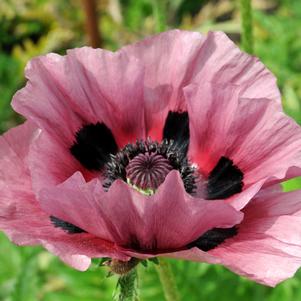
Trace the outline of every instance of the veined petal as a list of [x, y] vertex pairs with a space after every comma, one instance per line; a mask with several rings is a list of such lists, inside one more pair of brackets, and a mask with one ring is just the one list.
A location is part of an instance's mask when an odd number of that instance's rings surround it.
[[81, 270], [87, 269], [90, 263], [90, 257], [112, 256], [126, 261], [129, 257], [124, 254], [113, 244], [87, 234], [69, 235], [60, 229], [55, 228], [51, 222], [49, 216], [41, 208], [31, 188], [31, 181], [29, 171], [26, 165], [30, 143], [35, 139], [39, 131], [33, 123], [28, 122], [11, 130], [0, 138], [0, 229], [5, 232], [14, 243], [21, 245], [27, 245], [40, 244], [58, 256], [63, 260], [74, 267]]
[[[240, 222], [242, 215], [230, 206], [221, 201], [206, 201], [192, 197], [185, 192], [181, 178], [177, 171], [172, 171], [153, 196], [146, 196], [136, 191], [120, 180], [115, 181], [108, 192], [104, 192], [100, 182], [96, 180], [86, 184], [84, 180], [79, 174], [75, 174], [72, 178], [58, 187], [44, 190], [41, 195], [42, 207], [50, 214], [75, 225], [96, 236], [113, 242], [120, 246], [142, 252], [160, 252], [184, 247], [209, 229], [216, 227], [224, 228], [231, 227]], [[91, 220], [96, 221], [91, 224]]]
[[75, 133], [87, 124], [102, 122], [112, 131], [117, 142], [121, 146], [130, 141], [145, 137], [143, 99], [143, 81], [144, 69], [135, 58], [131, 58], [123, 53], [114, 53], [104, 50], [85, 47], [68, 51], [66, 56], [50, 54], [36, 58], [29, 62], [26, 68], [27, 85], [14, 96], [12, 104], [15, 110], [29, 119], [37, 123], [39, 127], [47, 132], [61, 144], [70, 147], [75, 139]]
[[265, 98], [272, 99], [280, 105], [281, 101], [280, 93], [276, 83], [276, 79], [273, 75], [258, 59], [243, 52], [222, 32], [209, 32], [206, 36], [196, 32], [172, 30], [145, 39], [135, 44], [123, 47], [120, 51], [138, 59], [145, 66], [145, 96], [146, 124], [148, 131], [148, 135], [155, 139], [160, 139], [166, 117], [169, 111], [186, 111], [187, 107], [182, 88], [194, 82], [202, 88], [203, 82], [213, 82], [219, 84], [230, 84], [239, 86], [243, 97], [250, 98]]
[[301, 204], [300, 199], [301, 195], [301, 191], [297, 191], [286, 193], [274, 191], [261, 193], [247, 205], [243, 211], [245, 217], [242, 223], [238, 227], [238, 234], [221, 245], [209, 252], [213, 256], [217, 257], [221, 263], [233, 271], [246, 277], [269, 286], [273, 286], [286, 279], [292, 277], [301, 265], [301, 240], [300, 236], [301, 228]]
[[85, 168], [71, 155], [70, 150], [63, 145], [56, 142], [47, 132], [43, 131], [38, 136], [32, 144], [28, 156], [28, 166], [30, 170], [32, 185], [35, 192], [37, 193], [45, 187], [49, 187], [63, 182], [70, 177], [77, 171], [83, 172], [87, 181], [94, 177], [99, 176], [99, 172], [90, 171]]
[[192, 85], [185, 89], [188, 105], [188, 110], [190, 118], [190, 130], [191, 134], [190, 155], [193, 162], [197, 163], [200, 170], [205, 176], [211, 172], [221, 157], [230, 158], [243, 173], [244, 191], [232, 197], [229, 202], [238, 209], [242, 208], [258, 191], [262, 185], [272, 180], [285, 178], [289, 168], [300, 164], [301, 136], [301, 129], [293, 120], [284, 114], [276, 102], [266, 99], [249, 99], [241, 98], [241, 91], [240, 87], [228, 85], [219, 85], [212, 83], [208, 83], [201, 86]]

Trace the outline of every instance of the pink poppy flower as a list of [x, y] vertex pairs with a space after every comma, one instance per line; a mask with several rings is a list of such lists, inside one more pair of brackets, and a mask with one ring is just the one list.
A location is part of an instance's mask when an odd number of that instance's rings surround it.
[[[68, 51], [66, 56], [51, 54], [33, 59], [26, 68], [27, 85], [14, 96], [13, 108], [28, 119], [26, 123], [6, 133], [0, 140], [0, 186], [0, 226], [16, 244], [41, 244], [68, 263], [81, 270], [88, 269], [91, 257], [109, 257], [120, 260], [128, 260], [132, 257], [143, 259], [158, 256], [169, 256], [224, 264], [236, 272], [263, 283], [273, 285], [291, 276], [300, 265], [298, 253], [293, 256], [293, 246], [298, 250], [300, 243], [287, 227], [282, 227], [283, 216], [293, 217], [299, 210], [293, 201], [287, 204], [287, 213], [277, 202], [271, 219], [268, 208], [261, 216], [255, 214], [268, 194], [261, 191], [270, 191], [269, 187], [282, 180], [299, 174], [300, 161], [301, 132], [298, 125], [283, 113], [279, 93], [273, 76], [258, 59], [243, 53], [222, 33], [210, 33], [206, 36], [191, 32], [169, 31], [123, 48], [114, 53], [99, 49], [81, 48]], [[273, 226], [282, 228], [282, 236], [292, 239], [281, 241]], [[279, 194], [278, 200], [285, 198], [294, 199], [295, 194]], [[277, 276], [271, 275], [269, 267], [278, 268]], [[254, 258], [250, 249], [258, 245]]]

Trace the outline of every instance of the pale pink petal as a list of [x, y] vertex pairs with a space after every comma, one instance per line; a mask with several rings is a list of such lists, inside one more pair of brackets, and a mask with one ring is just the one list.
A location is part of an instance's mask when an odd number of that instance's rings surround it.
[[144, 66], [136, 59], [122, 52], [113, 53], [105, 50], [85, 47], [67, 51], [66, 62], [67, 73], [71, 84], [70, 93], [72, 100], [72, 105], [82, 108], [89, 116], [89, 120], [102, 121], [111, 129], [117, 142], [120, 147], [130, 142], [135, 142], [137, 138], [141, 139], [145, 138], [143, 92], [144, 94]]
[[[41, 192], [41, 204], [45, 211], [54, 216], [79, 227], [90, 233], [91, 233], [103, 239], [110, 241], [114, 241], [113, 229], [115, 228], [115, 221], [112, 219], [104, 219], [98, 203], [96, 200], [99, 200], [105, 203], [110, 201], [109, 200], [102, 188], [100, 189], [96, 186], [100, 184], [96, 179], [88, 183], [85, 180], [79, 172], [77, 172], [69, 179], [64, 183], [55, 188], [45, 189]], [[110, 233], [110, 227], [113, 228]]]
[[281, 99], [279, 91], [276, 84], [276, 79], [273, 75], [258, 59], [243, 52], [222, 32], [209, 32], [206, 36], [196, 32], [176, 30], [171, 30], [145, 39], [135, 44], [123, 47], [119, 52], [126, 52], [129, 56], [133, 56], [140, 60], [145, 67], [145, 83], [148, 88], [156, 88], [159, 86], [171, 86], [172, 90], [172, 100], [178, 102], [183, 101], [183, 93], [181, 89], [194, 81], [201, 85], [204, 81], [212, 81], [218, 84], [223, 84], [227, 83], [241, 86], [243, 96], [248, 98], [261, 97], [272, 99], [280, 103]]
[[241, 93], [241, 97], [248, 98], [266, 98], [274, 101], [281, 105], [281, 97], [280, 92], [277, 86], [277, 79], [265, 66], [257, 57], [251, 56], [241, 51], [228, 37], [224, 32], [209, 32], [203, 47], [203, 57], [199, 54], [199, 61], [195, 64], [199, 66], [199, 71], [194, 81], [197, 85], [204, 82], [210, 82], [218, 84], [230, 84], [239, 86]]
[[[284, 182], [291, 179], [301, 176], [301, 169], [300, 165], [301, 159], [301, 152], [298, 157], [296, 159], [294, 164], [289, 168], [288, 169], [285, 175], [281, 180], [281, 182]], [[272, 177], [265, 183], [264, 187], [272, 186], [272, 187], [277, 184], [279, 184], [279, 179], [275, 178], [276, 177]]]
[[238, 226], [238, 235], [228, 240], [223, 244], [208, 253], [220, 259], [225, 266], [237, 273], [243, 275], [256, 281], [268, 285], [273, 286], [286, 279], [292, 277], [301, 265], [301, 239], [300, 235], [301, 231], [301, 191], [296, 191], [288, 193], [274, 192], [262, 194], [250, 202], [244, 210], [245, 217], [241, 225]]
[[296, 165], [289, 168], [286, 174], [286, 176], [284, 180], [288, 180], [292, 178], [299, 177], [301, 176], [301, 168], [298, 163], [299, 161], [300, 163], [301, 157], [301, 153], [298, 159], [297, 157], [296, 164]]
[[124, 53], [114, 53], [98, 49], [86, 48], [70, 50], [66, 56], [61, 56], [54, 54], [50, 54], [33, 59], [26, 68], [27, 85], [14, 96], [13, 107], [20, 113], [37, 123], [42, 130], [40, 137], [33, 145], [29, 160], [34, 189], [36, 191], [45, 186], [56, 184], [64, 181], [76, 171], [81, 171], [87, 180], [96, 175], [83, 168], [70, 152], [70, 147], [74, 144], [76, 132], [86, 125], [92, 123], [105, 122], [106, 126], [112, 130], [116, 142], [121, 146], [138, 138], [145, 138], [143, 98], [143, 68], [135, 58], [130, 58]]
[[158, 241], [163, 241], [166, 245], [165, 249], [180, 247], [192, 241], [193, 241], [208, 230], [216, 227], [223, 228], [227, 228], [232, 226], [243, 218], [240, 212], [233, 211], [229, 208], [224, 206], [223, 202], [204, 201], [193, 197], [186, 193], [184, 189], [182, 180], [177, 172], [173, 171], [167, 177], [164, 183], [157, 192], [154, 197], [154, 204], [147, 203], [146, 212], [147, 214], [146, 219], [149, 229], [148, 237], [154, 236], [156, 232]]
[[[35, 139], [38, 133], [38, 130], [35, 125], [29, 122], [27, 122], [22, 125], [10, 130], [2, 136], [0, 136], [0, 192], [2, 196], [0, 200], [3, 204], [0, 208], [4, 211], [9, 211], [9, 206], [14, 204], [14, 199], [7, 199], [7, 206], [5, 206], [5, 198], [10, 197], [10, 194], [17, 193], [24, 194], [31, 193], [29, 172], [25, 164], [27, 157], [30, 143]], [[8, 191], [11, 187], [12, 192]], [[13, 205], [10, 209], [14, 209]]]
[[145, 105], [148, 134], [155, 139], [160, 139], [166, 116], [169, 110], [175, 111], [186, 110], [186, 104], [183, 95], [183, 87], [195, 82], [202, 87], [203, 83], [207, 81], [219, 84], [232, 84], [239, 85], [243, 97], [259, 97], [273, 99], [280, 105], [281, 99], [276, 83], [276, 79], [257, 58], [244, 53], [222, 32], [209, 32], [207, 36], [195, 32], [171, 30], [146, 39], [132, 45], [126, 46], [120, 50], [139, 59], [145, 67]]
[[65, 57], [55, 54], [48, 54], [48, 55], [35, 58], [26, 65], [25, 75], [28, 81], [25, 87], [17, 92], [14, 97], [12, 103], [13, 108], [19, 113], [25, 116], [27, 119], [32, 120], [42, 129], [47, 131], [58, 141], [68, 146], [73, 142], [75, 133], [83, 124], [89, 122], [85, 115], [80, 116], [77, 108], [71, 108], [70, 103], [70, 96], [67, 91], [68, 75], [65, 74]]
[[171, 30], [143, 40], [135, 44], [126, 46], [119, 51], [124, 52], [137, 58], [145, 68], [145, 94], [146, 126], [148, 131], [148, 135], [154, 139], [161, 139], [164, 123], [169, 110], [177, 111], [186, 109], [182, 88], [190, 82], [195, 72], [195, 63], [206, 37], [194, 32], [175, 30]]
[[47, 132], [41, 132], [32, 144], [28, 157], [28, 164], [31, 174], [31, 178], [33, 189], [37, 193], [43, 188], [52, 186], [63, 182], [70, 177], [77, 171], [81, 171], [84, 175], [87, 181], [100, 174], [99, 173], [87, 171], [71, 154], [69, 148], [68, 148], [61, 144], [56, 142]]
[[15, 110], [29, 119], [33, 120], [43, 129], [59, 142], [68, 147], [73, 143], [75, 134], [84, 124], [103, 122], [111, 129], [119, 145], [124, 144], [139, 137], [144, 139], [143, 79], [144, 69], [135, 58], [130, 58], [124, 53], [113, 53], [99, 49], [85, 48], [70, 50], [66, 56], [61, 56], [54, 54], [50, 54], [36, 58], [29, 62], [26, 68], [27, 85], [14, 96], [12, 104]]
[[244, 174], [244, 189], [243, 194], [235, 195], [229, 200], [234, 207], [241, 209], [267, 180], [284, 179], [289, 168], [300, 164], [301, 140], [301, 129], [294, 121], [283, 113], [275, 101], [264, 99], [242, 99], [240, 87], [228, 85], [219, 85], [211, 83], [206, 83], [201, 86], [191, 85], [184, 90], [187, 98], [190, 121], [190, 156], [193, 162], [197, 163], [200, 170], [204, 175], [208, 175], [223, 155], [232, 160]]
[[167, 176], [165, 181], [153, 196], [145, 196], [131, 188], [125, 183], [119, 180], [115, 181], [108, 192], [104, 192], [100, 182], [96, 180], [86, 184], [81, 174], [76, 174], [70, 179], [58, 187], [44, 190], [41, 195], [42, 206], [48, 213], [73, 224], [101, 238], [112, 241], [121, 246], [144, 251], [151, 250], [164, 251], [183, 247], [197, 238], [206, 231], [215, 227], [230, 227], [240, 222], [243, 215], [221, 201], [205, 201], [191, 197], [185, 192], [182, 181], [178, 173], [174, 171]]
[[212, 255], [216, 256], [222, 259], [222, 264], [234, 272], [260, 283], [270, 286], [274, 286], [283, 281], [294, 276], [296, 272], [301, 265], [301, 248], [299, 247], [281, 244], [276, 239], [269, 239], [269, 237], [263, 237], [259, 236], [247, 241], [241, 237], [241, 241], [237, 240], [230, 245], [226, 243], [225, 246], [212, 251]]
[[59, 256], [66, 262], [77, 268], [82, 270], [87, 268], [90, 261], [89, 257], [95, 257], [110, 256], [125, 260], [128, 259], [116, 246], [109, 242], [104, 241], [89, 234], [77, 234], [71, 235], [66, 233], [62, 230], [54, 227], [50, 220], [49, 215], [42, 211], [32, 191], [29, 171], [26, 165], [29, 147], [32, 142], [37, 136], [39, 131], [33, 124], [26, 122], [25, 124], [11, 130], [0, 138], [0, 229], [15, 243], [21, 245], [30, 245], [41, 244], [55, 254]]
[[81, 271], [84, 271], [88, 269], [91, 263], [91, 258], [97, 258], [108, 257], [119, 260], [126, 261], [131, 258], [126, 254], [124, 250], [111, 243], [98, 238], [92, 235], [88, 234], [65, 234], [60, 236], [56, 239], [39, 240], [38, 243], [43, 245], [47, 250], [55, 255], [60, 257], [61, 260], [72, 267]]
[[[256, 194], [256, 199], [252, 200], [244, 210], [247, 214], [246, 219], [251, 220], [271, 217], [286, 216], [293, 217], [293, 216], [301, 218], [301, 191], [299, 190], [288, 192], [283, 192], [275, 190], [270, 191], [264, 188], [257, 196]], [[265, 193], [263, 192], [268, 191]], [[260, 208], [260, 210], [257, 209]]]

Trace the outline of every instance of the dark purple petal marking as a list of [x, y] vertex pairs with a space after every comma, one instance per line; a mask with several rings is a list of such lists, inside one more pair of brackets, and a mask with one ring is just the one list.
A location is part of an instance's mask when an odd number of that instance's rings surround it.
[[55, 227], [60, 228], [66, 232], [70, 234], [87, 233], [84, 230], [70, 223], [64, 221], [53, 216], [50, 216], [50, 219], [52, 223]]
[[177, 112], [169, 111], [169, 112], [166, 119], [163, 131], [163, 139], [165, 139], [169, 141], [173, 140], [178, 147], [182, 152], [186, 155], [188, 151], [190, 135], [189, 126], [189, 119], [188, 112]]
[[188, 245], [188, 248], [196, 247], [200, 249], [201, 250], [206, 252], [215, 248], [221, 244], [227, 239], [228, 239], [237, 235], [238, 231], [237, 227], [234, 227], [230, 228], [215, 228], [208, 231], [201, 236], [196, 240]]
[[221, 157], [217, 164], [214, 168], [209, 175], [208, 179], [207, 188], [207, 199], [211, 200], [214, 199], [225, 199], [237, 193], [241, 192], [244, 184], [243, 181], [243, 177], [244, 177], [243, 173], [237, 166], [233, 164], [233, 161], [225, 157]]
[[76, 134], [75, 141], [70, 150], [72, 154], [83, 166], [89, 170], [97, 171], [101, 170], [104, 166], [110, 159], [110, 154], [116, 154], [118, 150], [118, 147], [111, 131], [104, 123], [97, 123], [95, 124], [89, 124], [82, 127]]

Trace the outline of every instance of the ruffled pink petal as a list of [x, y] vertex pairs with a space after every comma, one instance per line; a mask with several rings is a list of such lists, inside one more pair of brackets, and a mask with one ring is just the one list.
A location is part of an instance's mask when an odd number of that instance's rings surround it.
[[75, 140], [75, 134], [84, 125], [92, 123], [103, 122], [112, 130], [115, 140], [120, 147], [129, 142], [145, 138], [143, 98], [143, 66], [134, 58], [130, 58], [124, 53], [112, 53], [108, 51], [85, 48], [70, 50], [66, 56], [51, 54], [33, 59], [26, 68], [27, 85], [14, 96], [13, 103], [15, 110], [37, 123], [42, 130], [41, 135], [32, 148], [30, 156], [30, 165], [34, 188], [35, 192], [43, 187], [62, 182], [72, 175], [75, 171], [81, 171], [88, 180], [96, 174], [86, 171], [71, 154], [70, 149]]
[[[270, 189], [267, 191], [262, 191], [244, 208], [244, 219], [238, 227], [238, 234], [232, 238], [227, 240], [222, 244], [216, 248], [208, 252], [211, 257], [207, 257], [206, 261], [212, 263], [219, 263], [224, 265], [234, 272], [260, 283], [270, 286], [275, 286], [280, 282], [292, 277], [301, 265], [301, 240], [300, 236], [301, 230], [301, 191], [297, 191], [286, 193], [281, 192], [277, 189]], [[204, 261], [204, 257], [202, 253], [198, 254], [195, 250], [188, 250], [185, 255], [189, 260], [189, 256], [197, 261]], [[193, 258], [196, 253], [198, 255]]]
[[243, 207], [267, 180], [281, 179], [286, 177], [286, 173], [290, 167], [300, 165], [301, 129], [294, 121], [283, 113], [278, 104], [271, 100], [263, 99], [247, 99], [241, 97], [242, 93], [240, 87], [228, 85], [219, 85], [211, 83], [207, 83], [200, 86], [192, 85], [184, 89], [187, 97], [190, 120], [190, 156], [193, 162], [197, 163], [202, 173], [208, 175], [223, 155], [232, 160], [244, 174], [244, 193], [232, 197], [230, 201], [232, 205], [239, 209]]
[[[300, 163], [301, 161], [301, 152], [299, 155], [299, 159], [297, 156], [296, 161], [296, 162], [294, 165], [294, 166], [289, 167], [285, 175], [281, 180], [281, 182], [284, 182], [291, 179], [301, 176], [301, 169], [299, 161]], [[264, 187], [274, 186], [275, 185], [279, 184], [279, 179], [271, 177], [265, 184]]]
[[276, 78], [265, 67], [258, 59], [242, 52], [223, 32], [209, 32], [207, 36], [194, 32], [175, 30], [171, 30], [146, 39], [135, 44], [124, 47], [121, 50], [141, 61], [145, 68], [145, 100], [146, 122], [149, 135], [155, 139], [160, 139], [166, 116], [169, 110], [177, 111], [182, 110], [187, 110], [182, 88], [194, 82], [201, 86], [206, 81], [211, 81], [218, 84], [232, 84], [239, 85], [243, 96], [250, 98], [257, 97], [273, 99], [280, 104], [281, 100], [280, 94], [276, 84]]
[[203, 47], [203, 57], [199, 54], [199, 61], [196, 63], [199, 67], [199, 71], [193, 82], [199, 84], [204, 82], [211, 82], [217, 84], [226, 84], [239, 86], [241, 93], [241, 97], [246, 98], [266, 98], [274, 101], [281, 105], [281, 97], [280, 92], [277, 86], [277, 79], [265, 66], [257, 57], [251, 56], [241, 51], [228, 37], [224, 32], [209, 32]]
[[[119, 248], [115, 245], [111, 243], [98, 238], [92, 235], [88, 234], [65, 234], [60, 236], [57, 235], [57, 239], [48, 238], [45, 240], [39, 240], [37, 243], [42, 245], [50, 252], [59, 257], [63, 261], [67, 264], [74, 268], [78, 270], [83, 271], [87, 270], [91, 264], [91, 258], [100, 258], [107, 257], [124, 261], [128, 261], [130, 258], [125, 252], [125, 251]], [[64, 232], [61, 229], [60, 232]]]
[[70, 96], [67, 91], [68, 81], [68, 75], [65, 74], [65, 57], [55, 54], [48, 54], [48, 55], [36, 58], [30, 61], [27, 65], [25, 71], [25, 75], [28, 80], [26, 86], [15, 94], [12, 103], [13, 108], [19, 113], [25, 116], [27, 119], [32, 120], [42, 129], [47, 131], [58, 141], [68, 146], [74, 141], [74, 134], [84, 123], [88, 121], [85, 115], [81, 116], [75, 108], [71, 108], [70, 103]]
[[118, 144], [121, 147], [130, 142], [134, 142], [138, 139], [145, 139], [144, 112], [144, 66], [136, 59], [122, 52], [113, 53], [109, 51], [84, 47], [79, 49], [69, 50], [66, 59], [66, 66], [70, 81], [72, 85], [70, 92], [72, 100], [72, 105], [83, 108], [89, 116], [89, 120], [102, 121], [111, 129]]
[[29, 62], [26, 68], [27, 85], [14, 96], [12, 104], [15, 110], [30, 119], [35, 121], [40, 127], [61, 143], [68, 147], [73, 143], [75, 133], [85, 124], [100, 122], [104, 122], [112, 131], [118, 144], [122, 145], [137, 138], [144, 138], [143, 79], [144, 69], [135, 58], [130, 58], [124, 53], [115, 53], [86, 47], [69, 51], [65, 57], [54, 54], [50, 54], [36, 58]]
[[96, 176], [100, 176], [99, 173], [91, 172], [86, 169], [71, 155], [70, 150], [63, 145], [57, 142], [46, 132], [40, 132], [38, 136], [32, 144], [28, 157], [28, 164], [31, 174], [31, 178], [33, 189], [37, 194], [42, 188], [52, 186], [63, 182], [74, 174], [74, 172], [78, 171], [82, 172], [86, 180], [88, 181]]
[[145, 68], [145, 103], [147, 135], [156, 140], [160, 140], [162, 136], [162, 131], [167, 114], [169, 110], [178, 111], [186, 108], [182, 88], [190, 82], [195, 72], [195, 63], [206, 37], [194, 32], [171, 30], [143, 40], [135, 44], [123, 47], [120, 51], [125, 53], [138, 59]]
[[196, 248], [181, 251], [168, 254], [169, 257], [216, 264], [221, 264], [238, 274], [268, 286], [274, 286], [283, 281], [293, 276], [301, 265], [301, 241], [300, 237], [301, 225], [301, 191], [297, 191], [286, 193], [280, 192], [276, 186], [275, 188], [260, 192], [244, 209], [244, 218], [242, 222], [238, 227], [238, 234], [232, 238], [227, 239], [226, 241], [214, 249], [208, 252], [204, 252]]
[[222, 264], [224, 265], [234, 272], [262, 284], [270, 286], [275, 286], [279, 283], [293, 276], [301, 265], [301, 247], [299, 246], [285, 244], [280, 242], [276, 239], [272, 239], [265, 235], [256, 234], [254, 237], [246, 237], [241, 236], [235, 241], [227, 243], [221, 248], [212, 251], [212, 255], [216, 256], [222, 259]]
[[61, 230], [54, 227], [50, 222], [49, 215], [42, 211], [32, 191], [29, 173], [26, 163], [30, 144], [37, 136], [39, 132], [32, 123], [26, 122], [25, 124], [11, 130], [0, 138], [0, 229], [5, 232], [14, 243], [21, 245], [29, 245], [40, 244], [58, 256], [63, 260], [74, 267], [81, 270], [87, 269], [90, 263], [90, 257], [105, 257], [110, 256], [125, 260], [129, 258], [110, 242], [104, 241], [89, 234], [82, 234], [70, 235]]
[[70, 179], [58, 187], [42, 191], [41, 196], [42, 207], [50, 214], [79, 227], [94, 235], [113, 242], [122, 247], [129, 247], [140, 251], [155, 250], [162, 251], [180, 248], [199, 237], [203, 233], [215, 227], [230, 227], [240, 222], [243, 215], [221, 201], [205, 201], [193, 198], [185, 192], [181, 178], [177, 172], [173, 171], [167, 177], [165, 181], [153, 196], [145, 196], [131, 188], [125, 183], [119, 180], [115, 181], [108, 192], [104, 192], [100, 182], [96, 180], [86, 184], [81, 174], [76, 174]]

